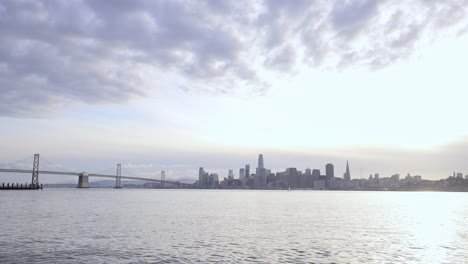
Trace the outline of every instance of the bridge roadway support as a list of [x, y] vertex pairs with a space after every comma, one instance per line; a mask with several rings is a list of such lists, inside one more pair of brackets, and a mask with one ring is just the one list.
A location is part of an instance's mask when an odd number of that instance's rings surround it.
[[78, 180], [78, 184], [77, 188], [89, 188], [89, 177], [87, 173], [83, 172], [84, 173], [80, 173], [79, 176]]

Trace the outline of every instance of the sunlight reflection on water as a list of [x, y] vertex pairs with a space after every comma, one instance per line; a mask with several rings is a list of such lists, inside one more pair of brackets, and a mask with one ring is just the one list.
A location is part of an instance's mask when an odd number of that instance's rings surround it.
[[236, 191], [182, 190], [47, 189], [42, 191], [22, 191], [0, 192], [1, 229], [0, 236], [0, 263], [37, 262], [35, 263], [91, 262], [95, 263], [176, 262], [191, 263], [196, 261], [205, 262], [258, 262], [262, 263], [283, 262], [293, 263], [308, 262], [328, 263], [373, 262], [467, 263], [468, 195], [464, 193], [408, 192], [337, 192], [315, 191]]

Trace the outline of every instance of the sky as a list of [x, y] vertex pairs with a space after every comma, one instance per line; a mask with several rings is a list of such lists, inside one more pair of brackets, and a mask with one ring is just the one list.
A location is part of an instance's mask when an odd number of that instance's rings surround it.
[[[349, 159], [352, 179], [379, 172], [381, 176], [415, 174], [427, 179], [445, 178], [454, 171], [468, 174], [467, 70], [468, 66], [468, 0], [427, 1], [423, 0], [394, 1], [354, 0], [331, 1], [309, 0], [284, 1], [280, 0], [173, 1], [84, 1], [11, 1], [5, 0], [0, 4], [0, 166], [31, 168], [33, 153], [41, 153], [41, 168], [114, 173], [116, 163], [123, 163], [123, 174], [155, 177], [164, 169], [168, 179], [197, 179], [198, 166], [226, 177], [228, 168], [236, 172], [247, 163], [255, 168], [259, 152], [264, 154], [265, 166], [275, 171], [283, 171], [288, 167], [324, 169], [326, 162], [335, 164], [335, 175], [341, 176]], [[66, 181], [59, 176], [45, 176], [45, 182]]]

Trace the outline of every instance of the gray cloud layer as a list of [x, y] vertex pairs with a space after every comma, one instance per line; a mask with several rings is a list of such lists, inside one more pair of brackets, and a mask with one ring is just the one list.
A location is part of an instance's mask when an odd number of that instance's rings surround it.
[[172, 74], [189, 82], [176, 85], [184, 89], [202, 89], [213, 92], [232, 92], [239, 83], [261, 91], [265, 82], [256, 74], [259, 67], [269, 70], [287, 72], [303, 61], [313, 67], [328, 65], [336, 67], [362, 66], [374, 68], [385, 67], [411, 54], [423, 36], [434, 36], [449, 28], [458, 29], [459, 35], [467, 32], [466, 16], [468, 0], [438, 1], [415, 0], [396, 3], [389, 1], [360, 0], [350, 1], [275, 0], [267, 1], [163, 1], [85, 1], [0, 1], [0, 109], [0, 116], [31, 116], [54, 109], [57, 105], [76, 102], [95, 103], [121, 103], [146, 94], [150, 89], [177, 86], [158, 77]]

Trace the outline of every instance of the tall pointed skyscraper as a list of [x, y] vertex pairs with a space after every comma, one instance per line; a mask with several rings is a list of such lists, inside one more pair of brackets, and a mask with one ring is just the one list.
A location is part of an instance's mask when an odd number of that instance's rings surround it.
[[347, 160], [346, 171], [344, 174], [344, 180], [349, 181], [351, 180], [350, 174], [348, 161]]
[[258, 168], [260, 169], [264, 169], [263, 155], [261, 154], [259, 154], [258, 161]]
[[254, 180], [254, 186], [258, 187], [267, 185], [266, 184], [266, 169], [264, 168], [264, 164], [263, 155], [261, 154], [259, 154], [258, 161], [258, 166], [256, 170], [256, 174]]

